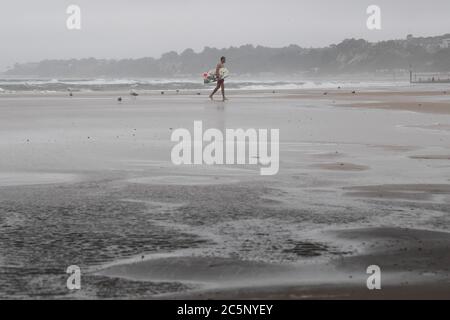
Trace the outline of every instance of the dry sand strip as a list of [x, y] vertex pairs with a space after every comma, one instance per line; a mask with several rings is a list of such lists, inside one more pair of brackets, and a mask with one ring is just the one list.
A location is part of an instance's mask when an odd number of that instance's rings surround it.
[[410, 156], [411, 159], [422, 160], [450, 160], [450, 155], [418, 155], [414, 156]]
[[390, 286], [386, 286], [380, 290], [369, 290], [362, 286], [358, 286], [350, 284], [336, 284], [310, 285], [306, 286], [294, 285], [275, 286], [269, 287], [241, 288], [220, 290], [212, 290], [183, 295], [161, 296], [161, 298], [177, 299], [182, 300], [284, 300], [446, 300], [450, 299], [450, 294], [449, 289], [450, 283], [434, 282], [436, 283], [426, 283], [418, 285]]
[[[125, 278], [141, 281], [176, 281], [205, 284], [204, 288], [182, 293], [154, 296], [148, 298], [193, 299], [377, 299], [450, 299], [450, 233], [398, 228], [368, 228], [333, 231], [328, 232], [328, 236], [338, 242], [354, 243], [362, 248], [360, 252], [349, 256], [345, 255], [327, 262], [319, 261], [303, 265], [281, 264], [272, 264], [260, 262], [244, 261], [228, 258], [194, 257], [165, 258], [118, 265], [96, 272], [96, 274], [116, 278]], [[366, 285], [367, 277], [366, 270], [369, 265], [379, 265], [382, 273], [382, 290], [369, 290]]]
[[404, 100], [405, 98], [430, 97], [448, 97], [450, 100], [450, 88], [447, 90], [407, 90], [400, 88], [381, 88], [376, 91], [372, 91], [364, 89], [328, 89], [322, 88], [324, 89], [298, 89], [290, 92], [290, 95], [285, 95], [284, 98], [304, 98], [311, 99], [315, 98], [340, 99], [348, 101], [355, 100], [369, 99], [378, 100], [382, 99], [393, 100]]
[[446, 195], [450, 194], [450, 184], [386, 184], [384, 185], [356, 186], [352, 187], [346, 187], [342, 188], [346, 191], [345, 195], [357, 197], [370, 198], [401, 199], [412, 200], [427, 200], [432, 199], [434, 195]]
[[418, 112], [424, 113], [443, 114], [450, 114], [450, 102], [428, 102], [406, 101], [402, 102], [390, 101], [382, 101], [376, 102], [366, 103], [362, 102], [345, 105], [346, 106], [358, 108], [381, 109]]
[[[285, 95], [284, 98], [293, 99], [298, 99], [319, 100], [327, 103], [331, 105], [359, 108], [395, 110], [439, 114], [450, 114], [450, 91], [403, 91], [381, 90], [377, 92], [365, 91], [356, 91], [348, 92], [348, 90], [328, 90], [309, 90], [294, 94]], [[440, 98], [437, 102], [436, 98]]]

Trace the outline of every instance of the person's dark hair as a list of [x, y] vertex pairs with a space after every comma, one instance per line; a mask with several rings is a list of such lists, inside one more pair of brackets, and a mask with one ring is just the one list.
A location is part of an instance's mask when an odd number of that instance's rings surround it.
[[222, 61], [226, 59], [225, 56], [223, 56], [219, 59]]

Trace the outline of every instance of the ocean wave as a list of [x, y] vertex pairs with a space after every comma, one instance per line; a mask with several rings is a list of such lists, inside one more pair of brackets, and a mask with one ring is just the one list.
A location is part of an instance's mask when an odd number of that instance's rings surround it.
[[[170, 78], [148, 79], [107, 79], [103, 78], [93, 79], [54, 79], [0, 79], [0, 84], [2, 88], [0, 92], [9, 91], [101, 91], [129, 90], [131, 89], [142, 90], [195, 90], [208, 89], [215, 84], [204, 86], [202, 79], [186, 78], [174, 79]], [[316, 80], [294, 81], [284, 81], [253, 79], [246, 79], [232, 78], [227, 81], [227, 88], [237, 90], [285, 90], [308, 89], [355, 88], [392, 87], [394, 86], [407, 85], [407, 82], [381, 81], [324, 81]]]
[[388, 87], [403, 86], [408, 84], [408, 82], [384, 82], [362, 81], [323, 81], [325, 82], [317, 81], [307, 81], [299, 83], [292, 82], [262, 83], [257, 83], [245, 85], [241, 85], [240, 89], [245, 90], [286, 90], [309, 89], [324, 89], [343, 88], [341, 89], [350, 88], [359, 88]]

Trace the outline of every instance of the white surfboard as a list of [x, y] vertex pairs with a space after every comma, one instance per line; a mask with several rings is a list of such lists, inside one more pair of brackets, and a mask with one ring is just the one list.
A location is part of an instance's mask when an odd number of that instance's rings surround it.
[[214, 69], [207, 72], [203, 73], [204, 83], [207, 84], [216, 82], [219, 80], [227, 78], [229, 76], [229, 72], [228, 69], [224, 68], [221, 68], [219, 71], [220, 78], [218, 79], [216, 75], [216, 70]]

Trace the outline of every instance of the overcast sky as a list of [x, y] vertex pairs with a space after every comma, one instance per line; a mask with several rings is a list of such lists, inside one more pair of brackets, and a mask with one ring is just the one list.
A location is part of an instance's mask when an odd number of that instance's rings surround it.
[[[325, 46], [352, 37], [375, 41], [384, 39], [403, 38], [409, 33], [426, 36], [450, 33], [450, 0], [271, 0], [79, 0], [3, 0], [0, 9], [0, 71], [17, 62], [37, 61], [47, 58], [80, 58], [85, 57], [108, 58], [131, 58], [147, 56], [158, 57], [164, 52], [174, 50], [180, 52], [188, 47], [200, 52], [205, 46], [224, 47], [252, 44], [278, 47], [294, 44], [306, 47], [315, 46]], [[372, 4], [380, 5], [382, 12], [382, 31], [369, 31], [366, 26], [366, 8]], [[81, 7], [81, 30], [71, 31], [66, 28], [66, 9], [71, 3]]]

